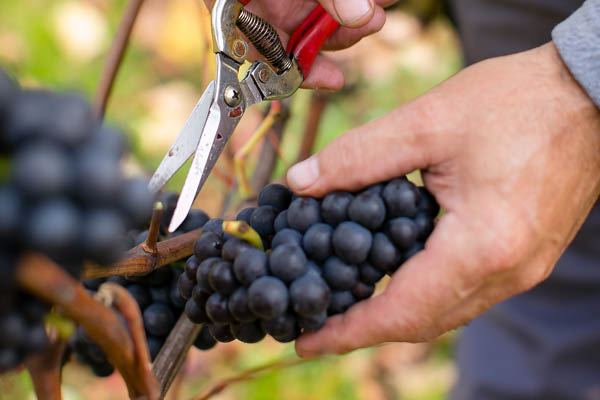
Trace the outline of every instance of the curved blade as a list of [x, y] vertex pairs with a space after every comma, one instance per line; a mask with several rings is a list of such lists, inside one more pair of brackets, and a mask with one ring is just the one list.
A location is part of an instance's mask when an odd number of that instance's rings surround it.
[[192, 155], [196, 150], [201, 136], [208, 118], [210, 108], [213, 101], [215, 89], [215, 81], [210, 82], [202, 96], [195, 106], [184, 126], [152, 177], [148, 186], [149, 190], [154, 193], [159, 191], [185, 163]]

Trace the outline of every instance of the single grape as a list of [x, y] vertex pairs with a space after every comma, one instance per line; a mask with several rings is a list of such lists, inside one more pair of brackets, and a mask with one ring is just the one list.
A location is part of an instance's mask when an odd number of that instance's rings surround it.
[[209, 317], [213, 322], [220, 323], [227, 323], [232, 322], [233, 319], [228, 310], [228, 298], [224, 296], [217, 292], [212, 294], [208, 299], [206, 303], [206, 312]]
[[324, 221], [334, 227], [349, 219], [348, 212], [348, 208], [354, 196], [346, 192], [333, 192], [325, 196], [321, 204], [321, 215]]
[[293, 309], [298, 315], [307, 316], [312, 316], [326, 311], [330, 302], [331, 291], [323, 279], [310, 274], [306, 274], [291, 283], [289, 290], [290, 301]]
[[209, 283], [214, 290], [225, 296], [230, 295], [238, 286], [233, 273], [232, 264], [227, 261], [220, 261], [213, 264], [208, 276]]
[[254, 281], [248, 290], [248, 304], [251, 311], [257, 316], [264, 319], [272, 319], [276, 318], [285, 312], [288, 306], [289, 300], [289, 296], [288, 291], [284, 283], [275, 277], [265, 276]]
[[417, 228], [417, 240], [425, 241], [432, 232], [434, 227], [433, 219], [427, 213], [423, 212], [419, 212], [413, 220]]
[[303, 275], [308, 269], [306, 256], [301, 248], [296, 245], [287, 243], [279, 246], [272, 251], [269, 257], [269, 264], [272, 275], [282, 280], [283, 282], [288, 283]]
[[184, 312], [188, 319], [192, 322], [196, 324], [200, 324], [209, 322], [210, 320], [206, 312], [205, 308], [205, 304], [201, 304], [197, 302], [194, 298], [190, 298], [185, 305]]
[[360, 281], [352, 288], [352, 294], [354, 298], [358, 301], [364, 300], [372, 296], [375, 290], [375, 286], [373, 285], [366, 284]]
[[77, 191], [79, 196], [88, 203], [105, 205], [106, 204], [118, 204], [121, 199], [121, 195], [124, 187], [124, 181], [119, 164], [114, 158], [95, 151], [92, 149], [89, 151], [80, 151], [77, 156], [75, 170], [77, 173]]
[[127, 290], [136, 301], [139, 307], [142, 311], [149, 306], [152, 302], [151, 294], [149, 292], [145, 287], [139, 284], [133, 284], [126, 287]]
[[204, 232], [196, 242], [194, 248], [194, 255], [196, 256], [197, 260], [201, 262], [211, 257], [218, 257], [221, 255], [221, 251], [223, 244], [223, 238], [216, 233], [212, 232]]
[[330, 305], [328, 309], [328, 315], [334, 315], [343, 313], [356, 303], [356, 301], [350, 291], [332, 291], [331, 301]]
[[45, 134], [63, 145], [73, 147], [80, 146], [92, 134], [92, 130], [96, 124], [90, 108], [85, 99], [79, 95], [74, 93], [64, 93], [60, 94], [54, 94], [53, 111], [49, 115], [44, 132]]
[[259, 321], [249, 322], [236, 324], [232, 324], [231, 327], [232, 333], [234, 337], [244, 343], [250, 343], [248, 344], [256, 343], [260, 341], [264, 338], [266, 334], [261, 325]]
[[266, 254], [258, 249], [251, 248], [242, 252], [235, 260], [233, 266], [233, 270], [238, 282], [247, 287], [249, 286], [257, 279], [268, 274], [269, 272], [268, 262]]
[[411, 258], [419, 252], [424, 250], [425, 248], [422, 242], [416, 242], [413, 246], [404, 253], [404, 257], [407, 259]]
[[189, 257], [185, 264], [185, 265], [184, 269], [187, 276], [191, 281], [196, 282], [196, 277], [198, 268], [200, 264], [197, 259], [193, 254], [191, 257]]
[[6, 143], [13, 149], [21, 145], [26, 141], [42, 136], [46, 129], [46, 125], [53, 111], [54, 95], [48, 91], [42, 90], [25, 90], [19, 92], [11, 99], [10, 118], [6, 118], [7, 125], [4, 130]]
[[198, 305], [204, 308], [207, 301], [210, 296], [213, 292], [208, 292], [206, 291], [198, 285], [197, 284], [192, 292], [192, 299], [194, 299]]
[[280, 212], [274, 221], [274, 229], [276, 233], [286, 228], [289, 228], [289, 225], [287, 221], [287, 210], [283, 210], [285, 211]]
[[395, 179], [386, 184], [382, 194], [387, 210], [388, 218], [407, 217], [414, 217], [417, 213], [418, 209], [417, 206], [420, 199], [420, 194], [416, 186], [405, 178], [398, 178], [400, 179]]
[[192, 292], [196, 284], [196, 282], [188, 278], [187, 274], [181, 274], [178, 279], [178, 285], [179, 293], [181, 297], [187, 300], [191, 298], [192, 294]]
[[147, 339], [147, 343], [151, 361], [155, 361], [154, 360], [160, 351], [164, 343], [164, 341], [160, 338], [152, 336], [148, 336]]
[[312, 225], [320, 221], [320, 206], [318, 201], [312, 198], [298, 198], [292, 202], [288, 209], [287, 220], [290, 227], [304, 233]]
[[251, 219], [252, 213], [257, 209], [253, 207], [249, 207], [251, 208], [246, 208], [239, 212], [237, 216], [236, 217], [236, 221], [243, 221], [249, 224]]
[[248, 305], [248, 294], [246, 288], [242, 287], [238, 287], [231, 295], [228, 302], [228, 308], [230, 313], [234, 319], [240, 322], [251, 322], [256, 320], [256, 316], [252, 313]]
[[250, 225], [263, 239], [267, 239], [275, 233], [274, 228], [274, 221], [278, 213], [277, 209], [271, 206], [265, 205], [257, 208], [253, 213], [250, 220]]
[[17, 240], [21, 222], [24, 217], [23, 213], [24, 209], [18, 190], [14, 187], [6, 185], [0, 185], [0, 239], [6, 242], [13, 242]]
[[282, 185], [278, 184], [270, 184], [261, 190], [258, 196], [258, 206], [271, 206], [280, 211], [287, 209], [291, 201], [292, 193], [288, 188]]
[[180, 229], [184, 232], [189, 232], [200, 228], [204, 226], [210, 219], [206, 213], [202, 210], [198, 209], [191, 209], [186, 218], [182, 224]]
[[402, 262], [402, 255], [401, 253], [392, 242], [384, 233], [379, 232], [374, 235], [373, 244], [369, 256], [369, 263], [378, 270], [383, 272], [390, 271], [395, 271]]
[[175, 324], [175, 317], [170, 309], [167, 305], [159, 303], [154, 303], [145, 309], [143, 313], [143, 318], [144, 326], [148, 333], [155, 336], [162, 336], [168, 334]]
[[162, 286], [160, 287], [150, 287], [149, 289], [153, 303], [159, 303], [167, 305], [170, 305], [170, 286]]
[[432, 218], [436, 218], [439, 213], [440, 207], [435, 198], [425, 187], [417, 187], [420, 195], [420, 199], [418, 203], [418, 209], [420, 212], [424, 212]]
[[221, 256], [225, 260], [233, 262], [237, 258], [239, 254], [248, 249], [253, 247], [249, 243], [241, 239], [237, 238], [228, 239], [224, 244], [222, 249]]
[[214, 263], [221, 261], [222, 259], [218, 257], [209, 257], [200, 263], [197, 270], [196, 279], [198, 286], [205, 291], [212, 293], [213, 291], [208, 279], [209, 274], [212, 267]]
[[319, 266], [314, 262], [310, 260], [307, 262], [308, 269], [305, 275], [312, 275], [316, 277], [322, 278], [323, 271], [322, 270], [320, 266]]
[[384, 184], [382, 183], [377, 183], [379, 184], [374, 184], [368, 187], [361, 192], [361, 193], [365, 193], [367, 192], [377, 196], [381, 195], [382, 192], [384, 188]]
[[327, 312], [326, 310], [321, 313], [309, 316], [298, 316], [297, 320], [299, 327], [308, 332], [313, 332], [317, 331], [323, 327], [326, 322], [327, 318]]
[[213, 337], [210, 332], [209, 327], [205, 325], [202, 328], [193, 344], [197, 349], [205, 351], [209, 350], [215, 347], [217, 341]]
[[120, 160], [129, 149], [129, 144], [124, 134], [113, 127], [106, 125], [102, 125], [93, 133], [86, 145], [86, 147], [100, 153], [112, 156], [115, 160]]
[[364, 262], [367, 258], [372, 245], [373, 239], [371, 232], [355, 222], [342, 222], [335, 230], [332, 237], [333, 247], [337, 256], [346, 262], [352, 264], [358, 264]]
[[262, 320], [261, 323], [265, 331], [270, 335], [274, 337], [286, 337], [291, 335], [297, 331], [296, 317], [292, 314], [290, 312], [286, 312], [276, 318], [269, 320]]
[[212, 219], [207, 222], [203, 227], [203, 231], [204, 233], [208, 232], [212, 232], [218, 235], [219, 236], [223, 236], [223, 220], [219, 218], [217, 219]]
[[155, 196], [149, 191], [146, 180], [140, 179], [127, 179], [123, 185], [122, 191], [120, 195], [120, 208], [122, 213], [128, 220], [131, 226], [142, 229], [148, 226], [151, 218], [153, 205]]
[[319, 262], [323, 262], [332, 255], [332, 242], [333, 229], [330, 224], [318, 223], [312, 226], [307, 230], [302, 239], [302, 245], [306, 254], [309, 258]]
[[212, 323], [207, 325], [210, 333], [213, 338], [218, 342], [225, 343], [235, 340], [229, 324], [222, 324]]
[[365, 191], [356, 196], [351, 202], [348, 208], [348, 215], [352, 221], [354, 221], [372, 231], [378, 230], [384, 223], [386, 216], [386, 207], [383, 201], [379, 195], [373, 192]]
[[[178, 282], [178, 278], [173, 280], [170, 286], [169, 291], [169, 298], [171, 305], [178, 309], [183, 309], [186, 303], [186, 299], [182, 297], [179, 289]], [[186, 274], [181, 273], [179, 276]], [[193, 297], [193, 290], [192, 295]]]
[[395, 218], [388, 222], [386, 230], [389, 237], [400, 250], [406, 250], [412, 247], [416, 243], [418, 231], [417, 226], [411, 219], [403, 217]]
[[87, 257], [102, 265], [108, 265], [115, 262], [119, 259], [126, 249], [122, 240], [126, 235], [126, 227], [122, 218], [118, 213], [111, 209], [95, 209], [85, 215], [82, 230], [81, 236], [83, 243], [83, 248]]
[[374, 266], [367, 262], [366, 262], [359, 265], [359, 275], [361, 281], [367, 284], [375, 284], [382, 279], [385, 273], [384, 271], [374, 267]]
[[283, 244], [294, 244], [301, 247], [302, 241], [302, 234], [295, 230], [289, 228], [285, 228], [276, 233], [271, 242], [271, 248], [274, 249], [279, 246]]
[[336, 290], [349, 290], [357, 284], [359, 274], [357, 265], [347, 264], [340, 259], [332, 255], [325, 263], [323, 267], [323, 277], [330, 287]]

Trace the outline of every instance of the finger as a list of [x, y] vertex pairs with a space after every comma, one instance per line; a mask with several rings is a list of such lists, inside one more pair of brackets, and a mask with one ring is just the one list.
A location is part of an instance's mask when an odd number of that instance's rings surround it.
[[302, 87], [312, 89], [321, 89], [334, 91], [339, 90], [344, 86], [344, 75], [342, 70], [332, 61], [321, 55], [315, 59], [315, 60], [307, 79], [303, 82]]
[[420, 168], [426, 168], [442, 155], [437, 148], [443, 148], [443, 135], [439, 135], [436, 120], [442, 120], [440, 108], [432, 104], [434, 96], [430, 94], [413, 101], [366, 125], [353, 130], [335, 139], [325, 149], [291, 168], [287, 175], [287, 181], [292, 190], [300, 195], [318, 197], [335, 190], [357, 190], [374, 183], [394, 178]]
[[323, 48], [326, 50], [338, 50], [350, 47], [361, 40], [362, 38], [380, 31], [385, 23], [386, 19], [386, 15], [383, 8], [377, 6], [371, 20], [365, 25], [359, 28], [340, 27], [333, 36], [328, 39]]
[[399, 269], [382, 295], [357, 304], [341, 315], [329, 319], [324, 327], [317, 332], [303, 335], [296, 341], [296, 352], [303, 357], [312, 357], [325, 354], [340, 354], [386, 342], [417, 342], [431, 340], [443, 332], [438, 322], [444, 314], [454, 309], [465, 299], [478, 290], [480, 282], [465, 274], [458, 274], [459, 267], [464, 265], [462, 252], [467, 232], [453, 215], [445, 214], [427, 244], [426, 250], [414, 256]]
[[332, 16], [341, 24], [348, 27], [360, 27], [368, 23], [373, 16], [375, 8], [374, 0], [317, 0], [328, 12]]

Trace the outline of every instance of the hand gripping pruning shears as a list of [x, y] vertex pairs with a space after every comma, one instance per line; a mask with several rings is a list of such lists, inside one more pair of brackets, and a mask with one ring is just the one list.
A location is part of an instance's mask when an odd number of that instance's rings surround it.
[[[149, 183], [150, 190], [157, 193], [191, 156], [194, 156], [169, 227], [170, 232], [175, 231], [185, 219], [191, 208], [197, 194], [206, 181], [217, 160], [247, 108], [262, 101], [278, 100], [291, 96], [301, 85], [326, 40], [332, 35], [339, 25], [321, 6], [317, 6], [298, 27], [291, 37], [286, 51], [275, 29], [266, 21], [243, 8], [252, 0], [217, 0], [212, 11], [213, 50], [216, 57], [216, 79], [209, 84], [175, 141], [165, 156]], [[266, 60], [253, 62], [242, 82], [238, 81], [238, 73], [248, 54], [248, 45], [239, 33], [237, 27]]]

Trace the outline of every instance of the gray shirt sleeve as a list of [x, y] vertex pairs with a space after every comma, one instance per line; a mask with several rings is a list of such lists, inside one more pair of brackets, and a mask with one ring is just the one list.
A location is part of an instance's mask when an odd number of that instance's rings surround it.
[[575, 78], [586, 91], [598, 107], [600, 107], [600, 0], [587, 0], [580, 8], [567, 19], [555, 27], [552, 33], [553, 40], [562, 58]]

